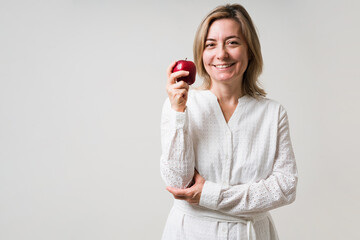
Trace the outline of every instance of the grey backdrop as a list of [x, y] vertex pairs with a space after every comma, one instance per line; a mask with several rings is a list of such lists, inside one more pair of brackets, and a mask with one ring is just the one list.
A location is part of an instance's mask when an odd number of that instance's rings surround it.
[[[227, 2], [214, 0], [198, 1], [132, 1], [127, 3], [106, 0], [10, 1], [0, 0], [0, 240], [127, 239], [159, 239], [172, 201], [159, 175], [160, 139], [160, 110], [165, 97], [166, 68], [171, 61], [187, 57], [192, 60], [192, 44], [196, 29], [202, 18], [213, 8]], [[261, 80], [270, 97], [282, 103], [288, 111], [292, 138], [299, 170], [298, 198], [294, 204], [272, 211], [281, 239], [301, 240], [308, 239], [358, 239], [359, 191], [358, 176], [359, 166], [359, 82], [360, 2], [347, 0], [277, 0], [239, 1], [247, 8], [259, 31], [265, 65]]]

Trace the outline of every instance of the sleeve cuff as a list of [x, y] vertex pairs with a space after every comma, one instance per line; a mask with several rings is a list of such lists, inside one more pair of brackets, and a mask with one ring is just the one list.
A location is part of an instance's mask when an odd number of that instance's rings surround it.
[[221, 191], [221, 185], [209, 181], [205, 181], [205, 183], [203, 187], [200, 199], [199, 205], [210, 209], [216, 210], [218, 205], [219, 198]]
[[176, 129], [183, 129], [185, 125], [186, 121], [187, 110], [185, 108], [185, 112], [178, 112], [174, 110], [171, 107], [171, 118], [172, 126]]

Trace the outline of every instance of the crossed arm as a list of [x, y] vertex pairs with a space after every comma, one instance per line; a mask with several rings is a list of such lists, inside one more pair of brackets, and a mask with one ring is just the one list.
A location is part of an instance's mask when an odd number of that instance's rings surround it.
[[193, 180], [194, 184], [188, 188], [184, 189], [180, 189], [168, 186], [166, 188], [174, 197], [175, 199], [184, 200], [192, 204], [199, 204], [203, 187], [205, 182], [205, 179], [195, 170], [194, 176]]

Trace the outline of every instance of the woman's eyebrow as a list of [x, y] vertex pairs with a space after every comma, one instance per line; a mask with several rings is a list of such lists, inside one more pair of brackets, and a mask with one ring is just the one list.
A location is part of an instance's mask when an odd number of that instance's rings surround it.
[[224, 39], [228, 40], [226, 39], [236, 38], [241, 40], [241, 38], [235, 35], [231, 36], [229, 36]]

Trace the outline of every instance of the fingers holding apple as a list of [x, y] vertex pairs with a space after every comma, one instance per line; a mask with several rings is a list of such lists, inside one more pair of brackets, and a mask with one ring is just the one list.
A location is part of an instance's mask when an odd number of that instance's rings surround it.
[[195, 80], [196, 71], [195, 66], [191, 61], [187, 61], [179, 60], [181, 61], [174, 62], [169, 65], [167, 72], [168, 76], [168, 80], [166, 89], [170, 100], [171, 106], [173, 109], [179, 112], [185, 112], [186, 104], [188, 96], [189, 85], [193, 84]]
[[[171, 73], [168, 78], [168, 84], [174, 84], [181, 81], [178, 79], [181, 79], [189, 75], [189, 72], [187, 71], [176, 71], [178, 72]], [[182, 81], [186, 83], [188, 82], [184, 81]]]
[[180, 112], [184, 112], [186, 107], [186, 102], [187, 102], [189, 86], [186, 82], [182, 81], [177, 81], [178, 78], [187, 75], [187, 72], [176, 72], [178, 73], [173, 73], [171, 74], [166, 88], [172, 108], [176, 111]]

